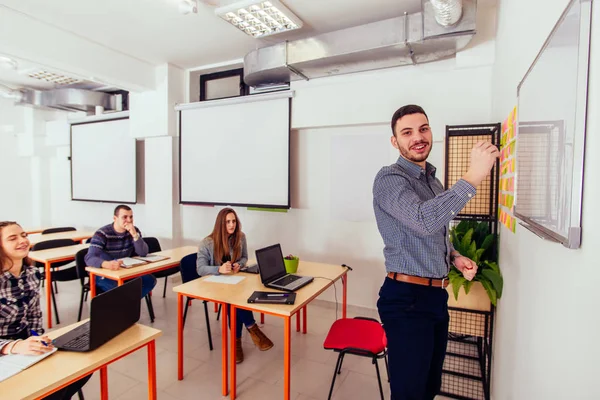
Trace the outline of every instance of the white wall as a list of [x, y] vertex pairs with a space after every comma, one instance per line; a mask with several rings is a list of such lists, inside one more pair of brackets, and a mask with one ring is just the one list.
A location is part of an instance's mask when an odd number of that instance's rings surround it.
[[31, 212], [32, 206], [32, 194], [30, 184], [32, 167], [30, 159], [22, 156], [16, 151], [19, 146], [19, 136], [24, 134], [24, 109], [13, 106], [12, 100], [5, 99], [0, 97], [0, 164], [2, 192], [0, 199], [0, 221], [9, 220], [15, 220], [25, 226], [31, 226], [33, 217]]
[[0, 167], [2, 179], [2, 196], [0, 196], [0, 220], [15, 220], [25, 227], [35, 227], [48, 225], [50, 219], [50, 177], [48, 164], [51, 153], [45, 145], [45, 131], [46, 121], [59, 118], [60, 113], [16, 106], [12, 100], [0, 98]]
[[[593, 150], [600, 148], [600, 141], [597, 133], [600, 129], [600, 115], [596, 112], [600, 107], [600, 24], [593, 24], [588, 110], [588, 127], [583, 208], [583, 239], [581, 250], [568, 250], [561, 245], [544, 241], [519, 225], [514, 235], [501, 227], [500, 262], [505, 282], [503, 297], [499, 302], [494, 341], [492, 396], [495, 400], [520, 399], [600, 399], [600, 388], [597, 383], [600, 343], [596, 337], [600, 329], [597, 307], [600, 296], [596, 285], [600, 277], [596, 250], [600, 237], [597, 227], [600, 223], [600, 211], [596, 205], [600, 190], [594, 178], [600, 169], [600, 161]], [[499, 2], [496, 59], [494, 67], [492, 117], [497, 120], [505, 118], [516, 103], [516, 86], [523, 76], [567, 4], [568, 0], [504, 0]], [[593, 22], [600, 22], [600, 7], [595, 7]]]

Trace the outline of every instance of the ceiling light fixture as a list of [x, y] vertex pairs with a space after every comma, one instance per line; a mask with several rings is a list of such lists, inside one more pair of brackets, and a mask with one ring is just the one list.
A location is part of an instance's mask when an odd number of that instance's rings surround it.
[[11, 58], [4, 56], [0, 56], [0, 67], [2, 67], [8, 69], [16, 70], [18, 66], [18, 65], [17, 61]]
[[214, 10], [217, 15], [245, 33], [255, 38], [259, 38], [292, 30], [298, 29], [302, 26], [303, 22], [278, 0], [271, 0], [267, 1], [259, 0], [243, 0]]
[[196, 0], [181, 0], [179, 4], [179, 9], [180, 13], [186, 15], [190, 13], [197, 13], [198, 11], [198, 5]]
[[77, 83], [81, 81], [81, 79], [74, 78], [41, 69], [40, 70], [36, 70], [26, 73], [31, 78], [40, 80], [62, 86], [63, 85], [69, 85]]

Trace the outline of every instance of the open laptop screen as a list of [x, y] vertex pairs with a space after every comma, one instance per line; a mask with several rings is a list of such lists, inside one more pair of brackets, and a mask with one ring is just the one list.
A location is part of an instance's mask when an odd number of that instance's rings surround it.
[[271, 281], [285, 275], [286, 273], [282, 252], [280, 244], [277, 244], [261, 249], [255, 251], [256, 257], [261, 277], [261, 281], [264, 283], [272, 282]]

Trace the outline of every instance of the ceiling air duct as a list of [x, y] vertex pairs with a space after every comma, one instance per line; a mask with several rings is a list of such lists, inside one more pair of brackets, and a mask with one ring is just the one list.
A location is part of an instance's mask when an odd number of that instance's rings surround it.
[[37, 108], [54, 109], [72, 112], [79, 112], [94, 113], [97, 107], [101, 107], [106, 111], [119, 111], [121, 106], [121, 95], [110, 94], [98, 91], [94, 91], [74, 88], [62, 88], [60, 89], [45, 90], [23, 89], [20, 90], [20, 98], [16, 99], [16, 105], [29, 105]]
[[256, 50], [246, 55], [244, 59], [244, 80], [247, 85], [255, 87], [275, 85], [303, 79], [308, 80], [314, 78], [392, 67], [430, 62], [454, 56], [469, 43], [475, 33], [476, 23], [476, 0], [422, 0], [422, 11], [394, 18], [323, 34], [304, 39], [281, 43]]

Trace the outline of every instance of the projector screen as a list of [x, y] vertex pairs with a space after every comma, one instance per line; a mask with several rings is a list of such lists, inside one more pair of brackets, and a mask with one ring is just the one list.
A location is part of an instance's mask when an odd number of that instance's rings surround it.
[[227, 205], [263, 207], [289, 208], [289, 153], [291, 92], [280, 92], [196, 103], [178, 106], [180, 113], [180, 204]]
[[129, 135], [129, 118], [108, 120], [71, 124], [71, 168], [72, 200], [124, 203], [136, 203], [136, 146], [135, 139]]

